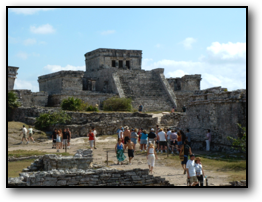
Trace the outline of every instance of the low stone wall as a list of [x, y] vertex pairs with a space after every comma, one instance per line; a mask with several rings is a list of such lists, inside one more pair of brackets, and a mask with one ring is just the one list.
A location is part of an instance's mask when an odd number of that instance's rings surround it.
[[45, 92], [31, 92], [31, 90], [12, 90], [17, 94], [18, 98], [18, 99], [21, 104], [21, 106], [26, 107], [31, 107], [38, 106], [45, 107], [48, 103], [48, 94]]
[[167, 181], [163, 178], [159, 177], [155, 177], [152, 175], [148, 175], [148, 169], [119, 170], [105, 167], [98, 169], [88, 169], [84, 170], [80, 169], [73, 169], [45, 171], [38, 172], [20, 173], [20, 177], [14, 178], [8, 178], [8, 187], [23, 186], [174, 186]]
[[41, 170], [48, 171], [55, 169], [59, 170], [60, 169], [86, 169], [90, 168], [90, 164], [91, 164], [93, 160], [92, 156], [92, 150], [77, 150], [77, 153], [73, 156], [64, 156], [53, 154], [48, 154], [43, 156], [38, 159], [35, 160], [31, 165], [24, 169], [23, 168], [23, 172], [28, 172]]

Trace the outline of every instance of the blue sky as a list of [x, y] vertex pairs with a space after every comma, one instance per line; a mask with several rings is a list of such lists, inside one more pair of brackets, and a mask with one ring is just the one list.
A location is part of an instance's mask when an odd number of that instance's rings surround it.
[[202, 74], [201, 89], [217, 86], [227, 87], [229, 90], [233, 90], [246, 88], [246, 10], [242, 8], [114, 8], [73, 8], [43, 9], [22, 8], [18, 9], [8, 9], [8, 65], [19, 67], [17, 79], [15, 85], [15, 89], [30, 89], [36, 93], [39, 89], [37, 79], [42, 75], [62, 70], [85, 70], [85, 61], [84, 54], [98, 48], [134, 49], [143, 51], [142, 69], [149, 70], [160, 67], [165, 69], [165, 77], [180, 77], [186, 74]]

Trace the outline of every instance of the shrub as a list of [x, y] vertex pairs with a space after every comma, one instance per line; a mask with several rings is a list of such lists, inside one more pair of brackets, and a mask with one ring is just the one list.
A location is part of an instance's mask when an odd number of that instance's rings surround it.
[[90, 105], [86, 108], [86, 111], [99, 111], [97, 107]]
[[108, 111], [132, 111], [132, 99], [130, 98], [124, 98], [112, 97], [108, 99], [103, 102], [103, 110]]
[[61, 106], [61, 107], [63, 110], [76, 111], [84, 111], [86, 109], [87, 105], [87, 103], [84, 103], [81, 99], [72, 97], [70, 97], [68, 98], [63, 100]]
[[17, 94], [13, 91], [9, 91], [8, 94], [8, 108], [13, 109], [19, 107], [21, 105], [18, 101], [18, 99]]
[[60, 111], [52, 113], [48, 112], [48, 113], [41, 114], [40, 116], [36, 118], [35, 126], [36, 128], [41, 130], [42, 129], [46, 129], [51, 126], [54, 126], [56, 124], [64, 124], [71, 120], [71, 117], [65, 112], [61, 110]]
[[233, 141], [232, 146], [234, 147], [231, 147], [235, 149], [237, 148], [241, 148], [241, 150], [245, 152], [246, 150], [246, 127], [242, 127], [241, 124], [237, 123], [239, 124], [237, 124], [241, 131], [242, 137], [235, 138], [228, 136], [227, 138], [228, 140], [232, 140]]

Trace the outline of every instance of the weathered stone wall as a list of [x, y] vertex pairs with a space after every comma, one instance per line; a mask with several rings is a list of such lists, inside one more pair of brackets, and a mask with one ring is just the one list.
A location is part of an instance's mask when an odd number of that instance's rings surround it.
[[[116, 49], [110, 49], [100, 48], [93, 51], [89, 52], [85, 54], [86, 70], [87, 72], [91, 72], [96, 71], [102, 69], [112, 68], [119, 69], [141, 69], [142, 51], [140, 50], [136, 50]], [[113, 67], [112, 61], [115, 61], [115, 67]], [[121, 65], [121, 61], [122, 63], [122, 68]]]
[[180, 120], [178, 127], [185, 131], [188, 127], [192, 134], [192, 141], [194, 141], [193, 148], [202, 148], [206, 133], [207, 129], [211, 129], [212, 141], [211, 150], [218, 151], [226, 151], [231, 149], [232, 144], [228, 139], [227, 141], [227, 136], [238, 137], [240, 130], [236, 123], [240, 123], [242, 126], [246, 126], [246, 90], [239, 90], [230, 92], [211, 93], [200, 95], [192, 95], [189, 102], [187, 106], [186, 116], [183, 116]]
[[114, 96], [118, 96], [116, 94], [110, 93], [112, 94], [107, 93], [103, 93], [88, 91], [77, 91], [73, 92], [73, 91], [69, 93], [64, 92], [57, 94], [49, 95], [48, 106], [57, 107], [61, 106], [62, 100], [71, 97], [78, 98], [89, 104], [95, 106], [97, 103], [101, 108], [102, 106], [102, 102], [107, 99]]
[[8, 187], [15, 186], [175, 186], [164, 179], [158, 176], [148, 175], [148, 169], [119, 170], [105, 167], [98, 169], [85, 169], [87, 170], [79, 169], [73, 169], [45, 171], [38, 172], [20, 173], [20, 177], [14, 178], [8, 178]]
[[14, 86], [15, 78], [16, 80], [17, 70], [19, 69], [18, 67], [8, 66], [8, 90], [13, 90]]
[[177, 113], [172, 113], [163, 115], [161, 118], [160, 125], [165, 127], [169, 127], [173, 128], [177, 127], [179, 123], [183, 116], [185, 116], [185, 113], [175, 112]]
[[30, 107], [39, 106], [43, 107], [47, 106], [48, 102], [48, 94], [45, 92], [31, 92], [31, 90], [12, 90], [17, 94], [18, 100], [21, 104], [21, 106], [26, 107]]
[[[110, 135], [115, 134], [117, 129], [121, 126], [127, 125], [131, 128], [140, 128], [149, 129], [153, 127], [157, 124], [157, 118], [152, 118], [152, 115], [137, 113], [87, 113], [71, 112], [67, 112], [73, 119], [66, 125], [56, 125], [57, 128], [62, 127], [60, 128], [69, 127], [72, 133], [72, 137], [86, 136], [88, 131], [92, 126], [96, 127], [97, 133], [99, 135], [105, 135], [103, 134]], [[30, 125], [33, 125], [36, 117], [40, 116], [41, 113], [53, 112], [59, 110], [54, 108], [30, 108], [20, 107], [15, 110], [13, 116], [11, 120], [24, 122]]]
[[49, 95], [51, 94], [65, 92], [79, 91], [83, 90], [83, 81], [84, 71], [61, 71], [54, 73], [45, 75], [38, 77], [39, 87], [40, 91], [44, 91], [48, 93]]

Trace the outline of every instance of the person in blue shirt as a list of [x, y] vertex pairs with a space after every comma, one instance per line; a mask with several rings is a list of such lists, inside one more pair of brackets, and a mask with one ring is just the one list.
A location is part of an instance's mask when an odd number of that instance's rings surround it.
[[140, 113], [143, 111], [143, 107], [141, 103], [138, 110]]
[[146, 147], [147, 143], [148, 135], [146, 130], [143, 130], [141, 134], [140, 140], [141, 148], [141, 153], [143, 151], [143, 147], [145, 152], [146, 151]]

